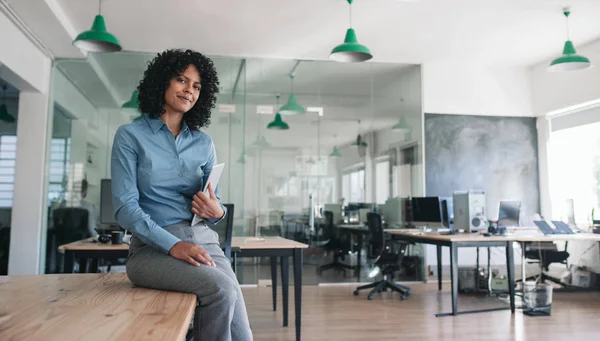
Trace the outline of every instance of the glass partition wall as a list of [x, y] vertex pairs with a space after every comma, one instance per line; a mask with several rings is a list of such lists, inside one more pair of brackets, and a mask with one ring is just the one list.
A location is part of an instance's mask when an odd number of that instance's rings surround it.
[[[366, 63], [348, 64], [319, 61], [213, 57], [220, 81], [220, 93], [206, 132], [215, 142], [218, 162], [227, 164], [218, 186], [222, 202], [235, 204], [234, 236], [280, 236], [309, 244], [305, 254], [305, 283], [371, 281], [368, 277], [373, 261], [368, 251], [368, 234], [358, 235], [338, 226], [363, 221], [366, 210], [379, 212], [390, 227], [401, 227], [403, 222], [403, 197], [424, 195], [423, 146], [420, 67], [413, 65]], [[84, 207], [91, 216], [83, 230], [107, 223], [102, 217], [101, 180], [110, 178], [110, 151], [116, 129], [141, 115], [128, 102], [153, 54], [125, 53], [91, 55], [88, 60], [64, 60], [55, 64], [53, 79], [53, 102], [70, 120], [70, 149], [64, 149], [66, 163], [66, 187], [49, 186], [49, 212], [57, 209], [50, 197], [63, 197], [62, 207]], [[245, 259], [239, 261], [238, 277], [241, 283], [254, 284], [263, 279], [270, 279], [269, 260]], [[360, 271], [318, 271], [319, 266], [332, 262], [334, 253], [327, 244], [333, 238], [344, 239], [341, 262], [360, 267]], [[423, 280], [423, 249], [413, 247], [410, 260], [420, 270], [407, 272], [402, 280]], [[333, 212], [334, 229], [328, 227], [325, 212]], [[47, 229], [55, 228], [51, 217]], [[358, 260], [358, 249], [364, 251]]]

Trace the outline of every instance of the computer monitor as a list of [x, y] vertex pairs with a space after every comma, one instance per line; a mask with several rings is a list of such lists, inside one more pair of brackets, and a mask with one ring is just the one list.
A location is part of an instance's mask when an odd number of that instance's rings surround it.
[[100, 223], [106, 225], [110, 225], [119, 226], [115, 219], [112, 202], [111, 179], [101, 179], [100, 200]]
[[500, 201], [499, 205], [498, 224], [499, 227], [504, 227], [519, 226], [520, 213], [521, 203], [520, 201]]
[[413, 222], [418, 223], [436, 223], [441, 225], [442, 221], [442, 215], [440, 201], [440, 197], [412, 197], [412, 210]]

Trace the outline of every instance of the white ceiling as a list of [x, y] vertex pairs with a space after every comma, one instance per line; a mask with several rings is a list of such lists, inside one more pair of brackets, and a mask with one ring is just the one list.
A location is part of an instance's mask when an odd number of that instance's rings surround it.
[[[189, 47], [211, 55], [267, 57], [320, 60], [326, 59], [334, 46], [342, 42], [348, 23], [349, 12], [346, 0], [305, 0], [301, 1], [265, 0], [205, 0], [183, 1], [149, 0], [104, 0], [103, 11], [109, 30], [117, 36], [125, 50], [155, 52], [171, 47]], [[442, 59], [471, 60], [505, 64], [530, 65], [559, 53], [565, 38], [565, 28], [561, 10], [563, 0], [357, 0], [353, 4], [353, 25], [360, 41], [368, 46], [374, 55], [373, 61], [381, 61], [413, 64]], [[65, 39], [65, 32], [73, 38], [79, 32], [89, 29], [98, 9], [97, 0], [5, 0], [49, 46], [60, 57], [81, 57], [80, 52], [71, 47], [71, 39]], [[600, 0], [569, 0], [573, 13], [570, 20], [572, 37], [577, 46], [600, 38]], [[64, 32], [53, 32], [57, 26], [50, 22], [58, 19], [64, 28]]]

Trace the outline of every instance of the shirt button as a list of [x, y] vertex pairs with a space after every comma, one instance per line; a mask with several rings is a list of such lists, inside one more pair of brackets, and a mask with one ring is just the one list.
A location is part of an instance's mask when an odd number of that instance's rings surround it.
[[181, 173], [178, 174], [180, 178], [181, 177], [184, 175]]
[[174, 159], [178, 159], [178, 156], [176, 155], [174, 155]]

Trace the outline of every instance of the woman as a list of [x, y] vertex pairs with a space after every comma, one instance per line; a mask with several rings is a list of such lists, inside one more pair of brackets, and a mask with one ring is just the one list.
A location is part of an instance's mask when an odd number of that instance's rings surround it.
[[211, 138], [199, 130], [210, 123], [211, 110], [215, 104], [219, 83], [214, 65], [211, 60], [199, 53], [189, 50], [168, 50], [159, 54], [149, 64], [139, 85], [139, 109], [143, 117], [117, 129], [112, 149], [111, 166], [113, 205], [117, 222], [133, 234], [126, 266], [128, 278], [136, 285], [150, 288], [195, 293], [199, 303], [194, 340], [209, 341], [252, 340], [245, 304], [239, 285], [228, 260], [220, 248], [217, 234], [204, 224], [189, 226], [194, 213], [213, 224], [223, 219], [226, 213], [210, 184], [209, 195], [202, 194], [201, 189], [216, 161], [215, 147]]

